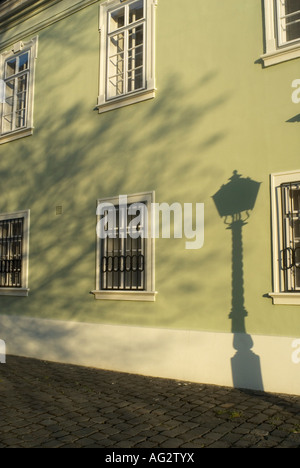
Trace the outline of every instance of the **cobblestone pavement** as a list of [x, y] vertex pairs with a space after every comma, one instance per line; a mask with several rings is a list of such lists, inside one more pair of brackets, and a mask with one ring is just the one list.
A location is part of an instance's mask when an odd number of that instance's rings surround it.
[[300, 397], [249, 391], [113, 372], [65, 364], [60, 364], [7, 355], [7, 363], [0, 365], [0, 388], [1, 412], [0, 448], [130, 448], [190, 449], [204, 448], [300, 448]]

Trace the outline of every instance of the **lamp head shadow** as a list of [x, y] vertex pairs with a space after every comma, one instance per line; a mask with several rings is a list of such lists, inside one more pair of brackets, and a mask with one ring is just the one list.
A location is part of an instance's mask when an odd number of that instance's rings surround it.
[[[237, 221], [245, 221], [249, 216], [249, 211], [253, 210], [260, 186], [260, 183], [253, 180], [248, 177], [244, 178], [235, 170], [228, 183], [222, 186], [215, 195], [212, 196], [218, 212], [221, 218], [225, 218], [224, 223], [230, 225]], [[229, 223], [227, 218], [231, 218]], [[244, 213], [245, 215], [244, 219], [242, 219]]]

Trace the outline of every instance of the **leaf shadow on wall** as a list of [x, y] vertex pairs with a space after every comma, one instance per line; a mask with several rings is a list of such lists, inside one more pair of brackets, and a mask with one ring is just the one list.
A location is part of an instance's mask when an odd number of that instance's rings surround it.
[[252, 351], [254, 344], [252, 337], [247, 333], [246, 328], [245, 319], [248, 315], [245, 305], [244, 290], [243, 253], [242, 229], [247, 225], [247, 221], [250, 216], [249, 211], [253, 210], [259, 189], [260, 183], [254, 181], [249, 178], [242, 178], [235, 169], [229, 182], [221, 187], [219, 191], [213, 196], [219, 215], [224, 219], [224, 222], [232, 233], [232, 307], [229, 317], [232, 321], [231, 330], [233, 334], [233, 346], [236, 351], [235, 355], [231, 359], [232, 378], [234, 387], [260, 390], [264, 390], [259, 356]]

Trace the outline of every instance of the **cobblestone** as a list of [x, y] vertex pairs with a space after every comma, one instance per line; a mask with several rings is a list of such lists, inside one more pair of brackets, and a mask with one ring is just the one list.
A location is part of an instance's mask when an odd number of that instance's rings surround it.
[[133, 448], [190, 449], [203, 448], [300, 448], [300, 396], [270, 394], [262, 392], [254, 392], [230, 388], [134, 375], [13, 356], [7, 356], [7, 364], [0, 364], [0, 388], [1, 410], [0, 448], [105, 448], [110, 449]]

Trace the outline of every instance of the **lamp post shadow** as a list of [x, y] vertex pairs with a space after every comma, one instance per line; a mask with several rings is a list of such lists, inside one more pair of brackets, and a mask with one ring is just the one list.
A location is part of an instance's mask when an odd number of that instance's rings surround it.
[[232, 236], [232, 293], [231, 310], [229, 317], [231, 320], [231, 331], [233, 335], [233, 348], [237, 351], [231, 359], [231, 366], [233, 383], [233, 387], [260, 390], [264, 390], [259, 356], [252, 351], [254, 344], [251, 335], [247, 334], [245, 320], [248, 314], [244, 304], [244, 283], [243, 260], [243, 248], [242, 231], [249, 217], [249, 211], [253, 209], [259, 189], [260, 183], [253, 181], [249, 178], [242, 178], [235, 170], [228, 184], [223, 185], [213, 198], [220, 216], [224, 219], [227, 229], [231, 230]]

